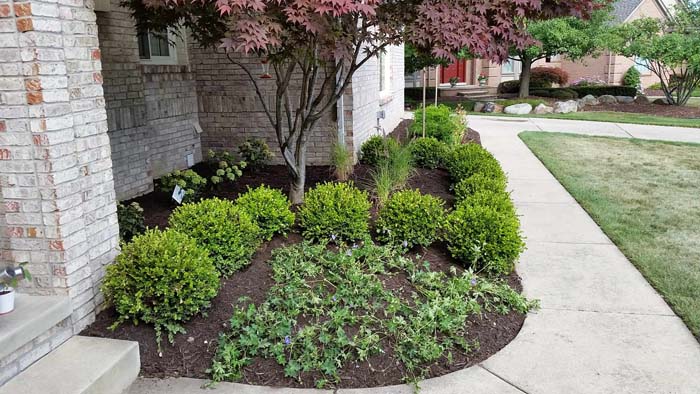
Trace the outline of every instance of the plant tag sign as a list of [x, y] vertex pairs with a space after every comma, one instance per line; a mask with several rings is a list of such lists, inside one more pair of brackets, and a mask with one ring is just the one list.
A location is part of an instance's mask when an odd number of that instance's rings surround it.
[[173, 192], [172, 197], [178, 204], [182, 204], [183, 199], [185, 195], [185, 190], [183, 189], [178, 185], [176, 185]]

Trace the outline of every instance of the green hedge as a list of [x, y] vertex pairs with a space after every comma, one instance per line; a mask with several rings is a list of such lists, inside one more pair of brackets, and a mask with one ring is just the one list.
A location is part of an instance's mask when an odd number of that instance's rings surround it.
[[[409, 88], [404, 88], [404, 98], [417, 101], [422, 101], [423, 97], [423, 87], [413, 87]], [[432, 88], [426, 88], [426, 99], [433, 99], [434, 101], [435, 95], [435, 91], [434, 87]]]
[[587, 95], [592, 95], [598, 97], [603, 95], [620, 96], [626, 96], [635, 97], [637, 93], [636, 87], [620, 86], [571, 86], [567, 88], [574, 91], [578, 93], [579, 97], [583, 97]]

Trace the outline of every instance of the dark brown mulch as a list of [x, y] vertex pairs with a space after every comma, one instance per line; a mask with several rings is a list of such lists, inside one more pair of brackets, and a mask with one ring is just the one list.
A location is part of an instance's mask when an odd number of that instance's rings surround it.
[[[109, 308], [98, 315], [95, 322], [84, 330], [80, 335], [113, 338], [139, 342], [142, 375], [148, 377], [181, 377], [208, 378], [207, 371], [216, 352], [219, 334], [228, 331], [228, 323], [237, 300], [247, 296], [255, 305], [264, 302], [268, 289], [274, 284], [269, 263], [272, 250], [301, 242], [301, 236], [293, 231], [287, 238], [278, 236], [267, 242], [256, 252], [250, 265], [226, 279], [222, 279], [218, 295], [214, 298], [206, 316], [197, 316], [183, 325], [187, 333], [178, 335], [172, 345], [163, 337], [162, 354], [158, 354], [153, 326], [124, 323], [113, 331], [109, 328], [117, 318], [114, 308]], [[457, 350], [453, 351], [451, 363], [445, 358], [428, 367], [427, 377], [434, 377], [471, 366], [498, 352], [516, 336], [526, 317], [515, 312], [505, 315], [486, 313], [470, 318], [465, 336], [470, 343], [478, 343], [479, 347], [468, 353]], [[385, 343], [386, 354], [375, 356], [364, 362], [350, 363], [340, 372], [341, 380], [340, 387], [349, 388], [384, 386], [402, 383], [407, 370], [393, 356], [391, 344]], [[284, 377], [284, 369], [272, 360], [257, 358], [245, 369], [243, 381], [250, 384], [295, 387], [313, 387], [317, 376], [304, 375], [301, 382]], [[233, 199], [248, 188], [262, 184], [288, 191], [287, 172], [285, 166], [268, 166], [256, 172], [246, 172], [236, 183], [207, 195]], [[447, 171], [441, 169], [431, 170], [419, 169], [409, 182], [409, 187], [419, 189], [424, 193], [440, 197], [451, 207], [454, 199], [449, 190], [450, 183]], [[143, 207], [148, 227], [166, 226], [168, 217], [174, 207], [167, 194], [156, 191], [136, 199]], [[431, 269], [447, 272], [454, 267], [461, 272], [461, 267], [451, 257], [444, 244], [439, 243], [430, 247], [410, 254], [414, 258], [430, 261]], [[382, 278], [387, 289], [391, 289], [408, 301], [414, 289], [406, 276], [400, 273]], [[307, 189], [323, 181], [334, 180], [329, 167], [308, 167], [307, 172]], [[357, 165], [352, 179], [361, 187], [369, 188], [370, 167]], [[520, 278], [514, 273], [507, 278], [512, 287], [521, 292]], [[479, 134], [470, 129], [468, 137], [478, 143]], [[199, 172], [204, 173], [208, 170], [200, 164]]]
[[635, 113], [679, 118], [700, 118], [700, 107], [679, 106], [671, 105], [645, 104], [638, 104], [610, 104], [594, 106], [588, 106], [585, 108], [585, 112], [604, 111]]

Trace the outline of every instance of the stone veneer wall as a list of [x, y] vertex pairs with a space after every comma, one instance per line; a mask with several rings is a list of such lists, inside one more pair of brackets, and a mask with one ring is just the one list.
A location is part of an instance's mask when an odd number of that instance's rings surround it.
[[104, 67], [104, 86], [110, 139], [112, 150], [117, 199], [123, 200], [149, 192], [153, 189], [153, 180], [176, 169], [187, 168], [186, 155], [193, 154], [195, 163], [201, 161], [202, 155], [200, 138], [194, 126], [198, 122], [196, 89], [194, 77], [187, 63], [186, 52], [178, 57], [179, 65], [142, 65], [138, 53], [137, 35], [133, 20], [128, 11], [119, 6], [119, 0], [112, 0], [110, 10], [106, 12], [98, 12], [99, 35]]
[[26, 262], [35, 279], [22, 285], [21, 292], [43, 295], [58, 295], [70, 298], [73, 311], [70, 318], [1, 361], [0, 382], [17, 373], [93, 321], [96, 308], [103, 302], [99, 289], [105, 266], [112, 262], [118, 250], [118, 229], [110, 147], [107, 132], [107, 117], [102, 87], [101, 54], [98, 44], [96, 19], [91, 0], [50, 1], [30, 0], [0, 0], [0, 227], [0, 257], [3, 263]]

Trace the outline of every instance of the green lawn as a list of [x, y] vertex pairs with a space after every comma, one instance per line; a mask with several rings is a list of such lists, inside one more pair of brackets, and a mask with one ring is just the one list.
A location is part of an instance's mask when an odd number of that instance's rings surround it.
[[604, 112], [582, 112], [563, 114], [533, 115], [535, 114], [523, 115], [492, 114], [478, 113], [471, 113], [475, 115], [521, 117], [546, 118], [576, 120], [584, 120], [608, 122], [623, 123], [641, 124], [665, 126], [674, 126], [700, 128], [700, 118], [677, 118], [651, 115], [619, 112]]
[[700, 144], [687, 144], [537, 132], [523, 132], [520, 137], [564, 186], [589, 213], [603, 230], [663, 296], [696, 336], [700, 339], [700, 159]]

